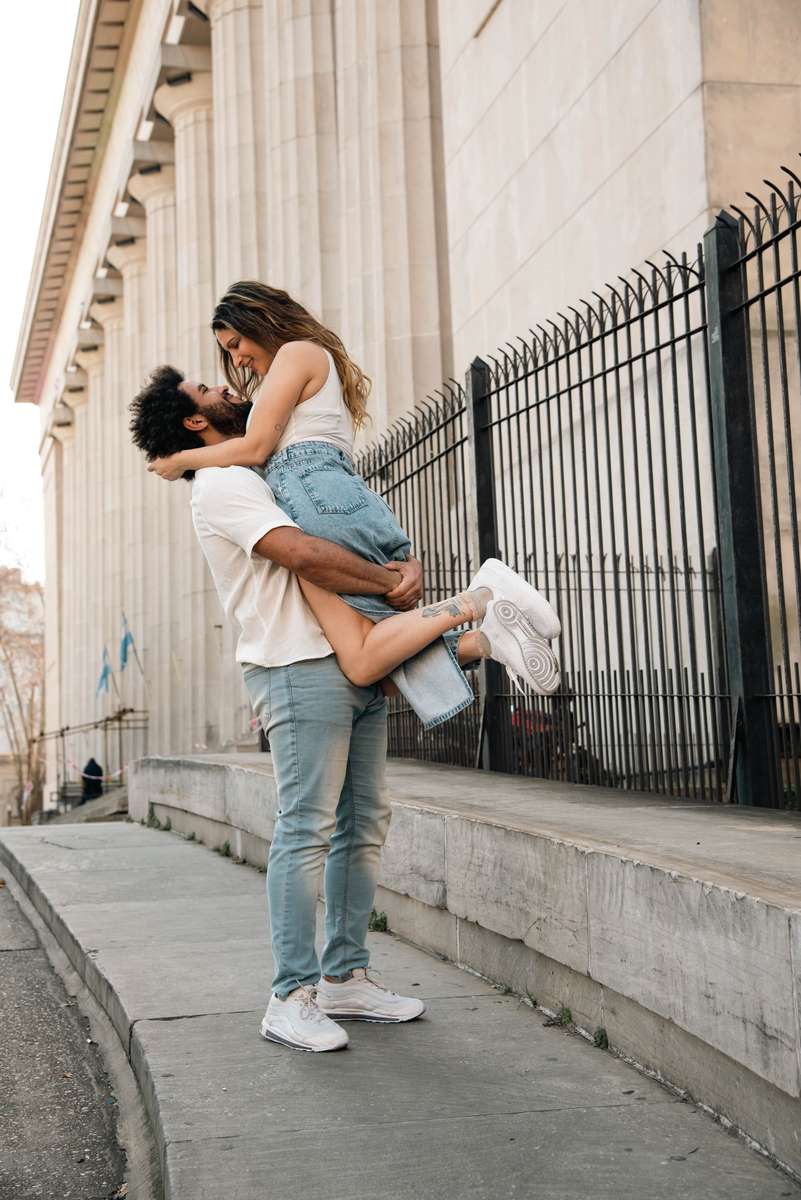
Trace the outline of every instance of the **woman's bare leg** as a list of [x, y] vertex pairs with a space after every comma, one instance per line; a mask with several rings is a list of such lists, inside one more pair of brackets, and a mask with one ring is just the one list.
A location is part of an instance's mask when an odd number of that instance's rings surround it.
[[482, 619], [492, 595], [489, 589], [481, 588], [471, 592], [461, 593], [444, 601], [405, 613], [400, 613], [376, 623], [359, 613], [339, 597], [301, 579], [301, 585], [307, 600], [337, 656], [340, 667], [345, 675], [358, 686], [367, 686], [382, 679], [403, 662], [433, 642], [444, 633], [470, 622]]
[[457, 648], [457, 654], [460, 665], [463, 666], [491, 656], [491, 649], [489, 641], [485, 634], [479, 629], [467, 631], [460, 636]]

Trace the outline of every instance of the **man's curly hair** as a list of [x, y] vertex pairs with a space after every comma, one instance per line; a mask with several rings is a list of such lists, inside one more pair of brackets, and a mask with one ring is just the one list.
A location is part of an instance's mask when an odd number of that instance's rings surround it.
[[[184, 418], [193, 416], [198, 410], [195, 402], [178, 387], [184, 380], [184, 375], [173, 366], [165, 365], [153, 370], [147, 383], [130, 403], [131, 421], [129, 427], [135, 444], [145, 455], [148, 461], [189, 449], [202, 448], [204, 444], [202, 437], [183, 426]], [[193, 479], [194, 471], [186, 471], [183, 478]]]

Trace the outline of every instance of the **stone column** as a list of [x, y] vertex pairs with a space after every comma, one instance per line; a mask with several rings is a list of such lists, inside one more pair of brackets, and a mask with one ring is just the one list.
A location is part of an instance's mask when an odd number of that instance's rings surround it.
[[[181, 86], [160, 86], [153, 99], [156, 107], [174, 127], [175, 139], [178, 346], [181, 367], [189, 378], [212, 383], [219, 373], [214, 339], [209, 327], [214, 301], [214, 199], [212, 85], [208, 74], [197, 74]], [[191, 748], [210, 748], [234, 741], [234, 715], [229, 688], [221, 684], [220, 629], [224, 621], [214, 588], [192, 527], [187, 488], [181, 480], [170, 488], [183, 488], [181, 508], [175, 512], [173, 578], [178, 570], [182, 586], [175, 598], [175, 621], [182, 679], [181, 688], [186, 704]], [[236, 664], [225, 664], [229, 679]]]
[[[268, 179], [276, 164], [268, 160], [266, 105], [265, 14], [262, 0], [211, 0], [209, 9], [212, 31], [216, 229], [214, 300], [232, 283], [245, 277], [275, 281], [275, 268], [269, 256]], [[221, 652], [221, 737], [230, 746], [249, 734], [250, 706], [235, 659], [236, 630], [224, 619], [218, 629]]]
[[[124, 308], [122, 360], [120, 364], [120, 386], [115, 396], [111, 417], [120, 440], [119, 466], [123, 500], [122, 515], [121, 613], [125, 612], [140, 658], [144, 664], [142, 651], [150, 632], [146, 626], [146, 595], [155, 583], [147, 569], [146, 484], [148, 476], [143, 458], [132, 442], [129, 431], [129, 403], [142, 383], [145, 372], [145, 348], [148, 308], [146, 283], [147, 249], [145, 240], [141, 238], [109, 247], [106, 256], [122, 275]], [[118, 675], [118, 682], [123, 704], [140, 711], [149, 710], [150, 696], [133, 654], [129, 654], [125, 670]], [[128, 758], [138, 757], [145, 752], [144, 737], [128, 735], [125, 739]], [[154, 713], [154, 725], [159, 728], [165, 714], [163, 710]]]
[[[102, 326], [104, 333], [102, 383], [90, 400], [88, 426], [90, 464], [89, 485], [93, 503], [89, 529], [90, 568], [94, 586], [92, 601], [92, 629], [97, 642], [96, 657], [96, 675], [100, 674], [102, 649], [105, 644], [116, 678], [116, 657], [121, 619], [123, 544], [122, 435], [117, 417], [123, 380], [123, 301], [116, 299], [106, 304], [95, 303], [90, 310], [92, 317]], [[111, 682], [108, 695], [101, 693], [96, 705], [96, 718], [117, 710], [118, 700]]]
[[267, 200], [268, 176], [273, 164], [268, 164], [264, 95], [267, 87], [264, 36], [265, 21], [262, 0], [210, 0], [214, 128], [214, 164], [216, 215], [215, 289], [220, 295], [233, 281], [245, 278], [267, 279], [272, 270], [267, 254], [268, 227]]
[[[79, 609], [76, 592], [78, 580], [76, 556], [79, 535], [76, 520], [77, 477], [75, 459], [75, 431], [73, 426], [58, 426], [57, 435], [60, 448], [61, 498], [60, 555], [59, 574], [61, 631], [60, 646], [60, 671], [61, 711], [59, 725], [64, 726], [76, 726], [81, 719], [78, 713], [79, 690], [76, 679], [76, 671], [79, 659], [76, 638], [76, 627]], [[72, 756], [74, 737], [67, 741], [68, 758]]]
[[340, 276], [337, 121], [332, 0], [265, 0], [266, 34], [266, 81], [270, 152], [269, 167], [270, 256], [269, 282], [285, 288], [328, 326], [341, 331], [343, 281]]
[[[142, 477], [144, 516], [145, 606], [142, 656], [146, 675], [149, 717], [148, 752], [180, 751], [191, 748], [184, 708], [183, 689], [178, 664], [177, 641], [180, 629], [173, 610], [178, 568], [174, 560], [172, 530], [186, 504], [186, 493], [180, 484], [167, 484], [146, 471], [143, 457], [137, 454]], [[144, 292], [145, 313], [138, 348], [132, 343], [129, 370], [142, 381], [153, 367], [170, 363], [179, 367], [177, 328], [175, 170], [163, 165], [158, 172], [138, 173], [130, 178], [127, 190], [145, 207], [147, 256]]]
[[444, 195], [444, 174], [441, 151], [436, 4], [429, 0], [407, 0], [402, 4], [373, 0], [335, 0], [337, 63], [337, 112], [340, 129], [340, 244], [344, 306], [341, 334], [351, 354], [375, 380], [372, 409], [378, 431], [450, 375], [450, 313]]
[[[42, 441], [41, 464], [44, 510], [45, 556], [45, 577], [44, 600], [45, 626], [44, 663], [45, 709], [44, 729], [48, 731], [63, 727], [65, 708], [62, 621], [63, 616], [62, 565], [63, 560], [62, 539], [62, 527], [64, 503], [62, 447], [58, 435], [54, 432]], [[45, 803], [49, 805], [51, 793], [57, 789], [59, 739], [52, 738], [44, 743], [46, 768]]]
[[[89, 548], [97, 500], [93, 480], [93, 464], [90, 458], [88, 439], [89, 407], [92, 400], [100, 404], [103, 350], [97, 350], [91, 353], [82, 352], [76, 355], [76, 362], [86, 375], [86, 389], [70, 395], [70, 404], [73, 409], [73, 441], [71, 452], [76, 484], [73, 499], [72, 519], [74, 528], [69, 539], [69, 551], [74, 560], [76, 607], [69, 631], [76, 657], [75, 672], [75, 692], [72, 704], [71, 723], [82, 723], [93, 720], [95, 715], [95, 688], [100, 668], [98, 661], [100, 652], [93, 643], [97, 641], [90, 623], [90, 610], [93, 600], [94, 583]], [[74, 743], [73, 748], [80, 766], [87, 760], [79, 756], [85, 752], [86, 738]], [[91, 678], [97, 662], [97, 672]]]

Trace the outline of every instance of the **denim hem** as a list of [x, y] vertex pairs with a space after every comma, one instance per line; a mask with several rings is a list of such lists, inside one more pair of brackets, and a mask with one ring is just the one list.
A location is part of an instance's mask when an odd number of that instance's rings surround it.
[[276, 995], [279, 999], [283, 1001], [294, 991], [301, 987], [309, 989], [313, 988], [319, 983], [320, 975], [314, 977], [310, 977], [306, 980], [296, 981], [292, 981], [280, 990], [272, 989], [272, 994]]
[[447, 712], [422, 723], [425, 730], [430, 730], [451, 719], [474, 702], [475, 696], [471, 695], [463, 700]]
[[460, 701], [446, 712], [423, 722], [423, 729], [429, 730], [449, 720], [474, 702], [475, 695], [466, 677], [458, 660], [458, 642], [461, 635], [453, 631], [452, 635], [447, 634], [443, 635], [443, 640], [453, 663], [468, 694]]

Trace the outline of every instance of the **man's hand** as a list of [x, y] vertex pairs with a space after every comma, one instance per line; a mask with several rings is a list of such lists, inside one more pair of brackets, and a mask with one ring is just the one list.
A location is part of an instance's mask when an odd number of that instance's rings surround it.
[[418, 560], [412, 557], [405, 561], [396, 561], [385, 563], [386, 568], [401, 573], [401, 582], [394, 589], [386, 594], [385, 599], [395, 608], [400, 611], [409, 611], [415, 608], [422, 595], [422, 566]]

